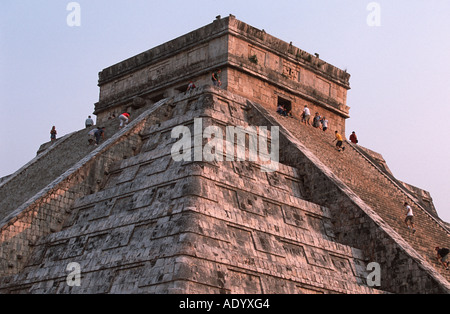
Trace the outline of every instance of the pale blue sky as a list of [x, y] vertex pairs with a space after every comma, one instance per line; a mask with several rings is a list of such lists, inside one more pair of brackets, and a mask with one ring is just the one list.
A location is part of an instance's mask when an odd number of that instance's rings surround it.
[[[450, 222], [450, 135], [448, 130], [450, 111], [450, 0], [416, 0], [376, 1], [354, 0], [290, 1], [284, 0], [206, 1], [80, 0], [81, 27], [68, 27], [66, 20], [70, 13], [65, 7], [72, 1], [58, 0], [1, 0], [0, 5], [0, 104], [2, 115], [0, 127], [0, 177], [14, 172], [34, 157], [41, 143], [48, 142], [51, 125], [56, 126], [60, 136], [83, 128], [85, 118], [93, 112], [94, 104], [98, 99], [98, 72], [109, 66], [210, 23], [219, 15], [226, 16], [232, 13], [238, 19], [311, 53], [319, 53], [322, 59], [352, 74], [348, 100], [351, 118], [347, 123], [347, 131], [357, 131], [361, 145], [383, 154], [396, 178], [430, 191], [440, 216]], [[368, 12], [367, 5], [375, 1], [381, 8], [381, 26], [370, 27], [367, 23]]]

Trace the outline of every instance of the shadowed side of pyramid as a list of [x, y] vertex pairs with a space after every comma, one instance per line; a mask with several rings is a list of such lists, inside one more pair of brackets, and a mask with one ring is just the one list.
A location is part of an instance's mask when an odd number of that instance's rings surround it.
[[[139, 131], [145, 121], [142, 119], [165, 103], [161, 101], [150, 108], [142, 115], [133, 120], [127, 127], [119, 131], [117, 120], [104, 123], [107, 135], [100, 146], [88, 145], [88, 130], [78, 131], [62, 140], [61, 144], [50, 147], [47, 151], [40, 154], [32, 161], [20, 170], [1, 186], [1, 193], [6, 195], [3, 203], [9, 205], [2, 208], [0, 275], [14, 274], [20, 271], [26, 263], [33, 246], [40, 237], [60, 230], [75, 200], [82, 196], [92, 194], [99, 190], [104, 177], [113, 161], [128, 158], [136, 154], [140, 141]], [[62, 162], [55, 164], [55, 159]], [[39, 178], [41, 173], [44, 178]], [[45, 171], [50, 168], [56, 169]]]

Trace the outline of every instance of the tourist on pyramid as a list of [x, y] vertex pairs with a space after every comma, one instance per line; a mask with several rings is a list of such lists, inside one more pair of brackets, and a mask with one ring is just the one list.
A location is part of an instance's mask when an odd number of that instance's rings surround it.
[[285, 107], [283, 105], [279, 104], [277, 109], [277, 113], [283, 116], [286, 116], [287, 115]]
[[89, 117], [85, 120], [85, 127], [88, 128], [94, 125], [94, 121], [92, 120], [91, 116], [87, 116]]
[[51, 134], [50, 138], [52, 142], [56, 140], [57, 131], [56, 130], [55, 126], [53, 126], [50, 132], [50, 136]]
[[406, 211], [406, 215], [405, 222], [406, 226], [410, 229], [412, 228], [413, 233], [417, 232], [416, 231], [416, 229], [414, 227], [414, 217], [412, 209], [410, 205], [406, 202], [404, 204]]
[[322, 130], [325, 131], [328, 129], [328, 119], [327, 121], [326, 117], [323, 117], [321, 120], [322, 126]]
[[355, 131], [353, 131], [349, 138], [350, 140], [353, 144], [357, 144], [358, 142], [358, 141]]
[[95, 139], [96, 141], [95, 146], [99, 146], [97, 145], [99, 144], [101, 139], [104, 138], [105, 134], [105, 127], [98, 127], [96, 131], [94, 133]]
[[125, 124], [125, 127], [128, 123], [130, 118], [130, 114], [126, 112], [124, 113], [119, 116], [120, 124], [119, 129], [121, 129]]
[[336, 144], [336, 148], [339, 152], [344, 151], [345, 151], [345, 147], [343, 145], [343, 138], [341, 134], [337, 131], [335, 131], [335, 138], [332, 142], [337, 141]]
[[94, 142], [95, 137], [95, 133], [97, 129], [93, 129], [89, 131], [88, 134], [88, 141], [89, 145], [92, 145]]
[[320, 128], [320, 124], [321, 118], [320, 114], [317, 112], [316, 112], [314, 117], [313, 120], [313, 127], [318, 128]]
[[211, 78], [213, 82], [214, 86], [219, 86], [217, 87], [221, 86], [220, 75], [221, 71], [220, 69], [214, 72], [213, 73]]
[[187, 88], [186, 92], [187, 92], [191, 90], [196, 88], [196, 86], [193, 81], [190, 81]]
[[305, 105], [304, 108], [302, 116], [302, 122], [308, 125], [310, 125], [310, 111], [307, 105]]
[[436, 247], [435, 249], [437, 252], [437, 257], [438, 261], [446, 268], [447, 271], [449, 268], [449, 263], [447, 260], [450, 250], [447, 248], [442, 248]]

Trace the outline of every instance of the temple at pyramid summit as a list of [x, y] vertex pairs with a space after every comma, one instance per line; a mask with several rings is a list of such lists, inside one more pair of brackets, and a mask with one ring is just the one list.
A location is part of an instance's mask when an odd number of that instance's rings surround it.
[[[350, 74], [305, 51], [230, 16], [218, 17], [210, 24], [102, 70], [99, 74], [99, 101], [93, 106], [97, 126], [76, 131], [40, 147], [35, 158], [11, 175], [0, 179], [0, 294], [398, 294], [409, 293], [446, 294], [450, 292], [450, 273], [437, 258], [436, 247], [450, 248], [449, 225], [440, 218], [429, 192], [410, 185], [395, 177], [380, 153], [345, 140], [350, 135], [345, 126], [351, 111], [347, 104], [347, 93], [350, 89]], [[305, 106], [310, 110], [312, 123], [316, 111], [329, 122], [327, 131], [301, 121]], [[88, 132], [97, 127], [105, 127], [105, 137], [97, 146], [88, 144]], [[405, 224], [405, 201], [413, 208], [415, 232]], [[335, 130], [344, 136], [344, 151], [338, 151], [335, 145]], [[118, 116], [126, 111], [131, 115], [128, 123], [120, 129]], [[282, 107], [290, 114], [282, 115], [276, 111]]]

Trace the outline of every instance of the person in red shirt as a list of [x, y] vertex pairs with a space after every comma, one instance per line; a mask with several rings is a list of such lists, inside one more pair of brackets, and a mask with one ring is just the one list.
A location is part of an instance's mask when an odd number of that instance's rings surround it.
[[196, 88], [196, 85], [191, 81], [190, 81], [186, 91], [187, 91], [187, 92]]
[[349, 138], [350, 140], [353, 144], [357, 144], [358, 142], [358, 141], [355, 131], [353, 131]]
[[126, 112], [124, 113], [123, 114], [119, 116], [120, 124], [119, 129], [121, 129], [125, 124], [125, 126], [127, 125], [129, 121], [130, 115], [130, 114]]
[[52, 142], [56, 140], [57, 131], [56, 130], [55, 126], [53, 126], [50, 132], [51, 136], [50, 137]]

